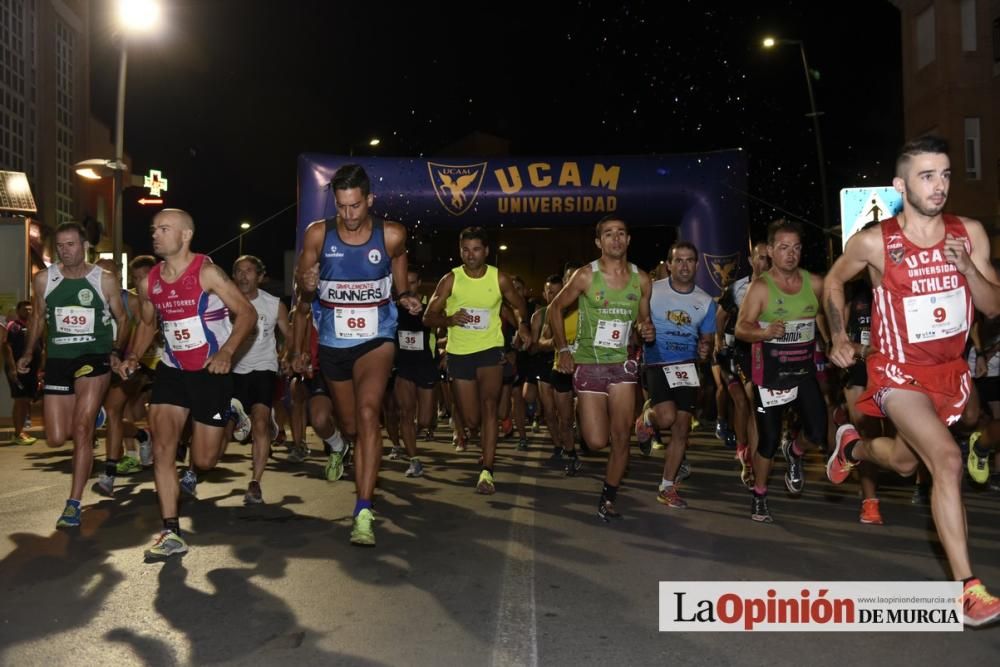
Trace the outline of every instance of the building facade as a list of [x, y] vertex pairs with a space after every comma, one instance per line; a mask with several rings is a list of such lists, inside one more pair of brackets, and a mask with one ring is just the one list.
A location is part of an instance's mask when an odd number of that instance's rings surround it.
[[905, 135], [910, 138], [929, 133], [939, 134], [950, 142], [952, 154], [952, 175], [949, 210], [981, 220], [993, 234], [995, 247], [1000, 229], [1000, 0], [892, 0], [901, 13]]
[[39, 210], [37, 217], [48, 227], [81, 217], [76, 195], [77, 179], [72, 166], [88, 156], [87, 138], [90, 120], [90, 10], [87, 0], [0, 0], [0, 169], [26, 172]]

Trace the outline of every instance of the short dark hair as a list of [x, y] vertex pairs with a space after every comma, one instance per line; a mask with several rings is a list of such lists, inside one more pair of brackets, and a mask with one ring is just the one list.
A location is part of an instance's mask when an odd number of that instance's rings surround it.
[[694, 252], [696, 261], [699, 257], [699, 253], [696, 247], [692, 242], [684, 240], [678, 240], [673, 243], [668, 250], [668, 258], [672, 259], [673, 252], [677, 249], [686, 248]]
[[76, 231], [79, 235], [81, 242], [85, 242], [88, 240], [86, 231], [83, 225], [76, 221], [67, 221], [58, 225], [55, 231], [55, 235], [68, 231]]
[[31, 305], [31, 301], [27, 300], [21, 300], [23, 301], [18, 301], [15, 307], [15, 310], [18, 310], [22, 308], [22, 307], [26, 307]]
[[465, 227], [460, 233], [459, 239], [460, 245], [463, 240], [480, 240], [483, 245], [488, 248], [490, 246], [486, 230], [482, 227], [478, 226]]
[[262, 260], [256, 256], [246, 254], [248, 255], [242, 255], [234, 261], [232, 272], [235, 273], [237, 264], [243, 261], [249, 261], [254, 265], [257, 271], [258, 275], [262, 275], [266, 274], [266, 268]]
[[334, 174], [330, 182], [331, 190], [344, 190], [356, 188], [360, 188], [363, 196], [367, 197], [370, 193], [370, 181], [368, 176], [363, 167], [357, 164], [348, 164], [340, 167]]
[[778, 218], [768, 225], [767, 245], [773, 245], [776, 235], [783, 232], [791, 232], [797, 234], [801, 242], [803, 235], [803, 231], [802, 227], [799, 223], [783, 218]]
[[151, 268], [156, 265], [158, 260], [153, 255], [140, 255], [135, 257], [129, 262], [128, 267], [130, 271], [142, 268]]
[[558, 274], [550, 274], [545, 280], [546, 283], [557, 284], [563, 284], [563, 279], [562, 275]]
[[931, 153], [949, 155], [949, 147], [948, 143], [945, 139], [935, 135], [925, 135], [909, 141], [900, 148], [895, 165], [895, 175], [902, 178], [902, 172], [908, 164], [911, 158], [920, 154]]
[[595, 226], [595, 238], [600, 238], [601, 234], [601, 228], [604, 223], [612, 221], [616, 221], [621, 222], [625, 227], [627, 233], [628, 231], [628, 225], [620, 216], [613, 214], [608, 214], [599, 219]]

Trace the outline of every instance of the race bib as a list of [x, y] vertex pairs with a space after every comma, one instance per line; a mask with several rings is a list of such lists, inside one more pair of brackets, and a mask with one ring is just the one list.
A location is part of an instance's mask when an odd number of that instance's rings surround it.
[[424, 348], [424, 331], [408, 331], [400, 330], [397, 332], [400, 349], [410, 351], [422, 351]]
[[77, 306], [55, 307], [55, 320], [57, 332], [67, 334], [79, 335], [82, 334], [92, 334], [94, 330], [95, 309]]
[[864, 346], [870, 346], [870, 336], [871, 338], [870, 330], [862, 330], [860, 333], [860, 344]]
[[489, 309], [464, 308], [465, 311], [471, 316], [471, 320], [462, 325], [462, 328], [474, 330], [486, 330], [489, 326], [491, 317], [491, 313]]
[[343, 339], [367, 339], [376, 337], [378, 327], [378, 307], [335, 307], [334, 312], [334, 328], [336, 337]]
[[181, 352], [198, 348], [207, 344], [203, 325], [199, 316], [195, 316], [181, 320], [163, 321], [163, 330], [165, 338], [171, 350]]
[[965, 289], [960, 287], [943, 293], [905, 297], [903, 301], [909, 343], [917, 343], [945, 338], [964, 332], [968, 329], [966, 314], [966, 297]]
[[758, 387], [760, 394], [762, 407], [766, 408], [788, 404], [797, 398], [798, 387], [793, 387], [789, 389], [769, 389], [762, 387]]
[[700, 382], [696, 367], [693, 363], [684, 363], [665, 366], [663, 369], [670, 389], [682, 387], [700, 387]]
[[631, 322], [599, 320], [597, 326], [594, 338], [594, 346], [599, 347], [618, 349], [624, 349], [627, 345]]
[[[766, 341], [772, 344], [792, 344], [812, 342], [815, 338], [815, 319], [804, 319], [800, 320], [790, 320], [785, 323], [785, 334], [779, 338]], [[767, 328], [770, 323], [766, 322], [759, 322], [760, 328]]]

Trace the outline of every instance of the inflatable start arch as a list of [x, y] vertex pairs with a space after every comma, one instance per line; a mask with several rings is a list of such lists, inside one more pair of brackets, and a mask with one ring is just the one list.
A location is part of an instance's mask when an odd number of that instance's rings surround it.
[[377, 214], [410, 226], [458, 228], [475, 225], [510, 228], [527, 227], [559, 228], [574, 225], [593, 225], [606, 214], [614, 213], [633, 226], [678, 226], [678, 238], [693, 242], [701, 252], [696, 282], [714, 296], [746, 267], [748, 215], [745, 203], [746, 166], [743, 152], [735, 150], [700, 154], [638, 157], [631, 156], [442, 158], [436, 159], [357, 157], [311, 154], [300, 155], [298, 169], [298, 214], [297, 247], [301, 247], [302, 234], [309, 223], [335, 214], [334, 198], [328, 184], [336, 169], [347, 163], [361, 164], [371, 179]]

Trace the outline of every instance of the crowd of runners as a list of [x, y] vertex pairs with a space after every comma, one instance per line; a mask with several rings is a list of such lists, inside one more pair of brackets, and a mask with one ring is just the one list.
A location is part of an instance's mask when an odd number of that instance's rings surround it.
[[1000, 280], [990, 260], [990, 241], [980, 222], [944, 213], [951, 171], [945, 142], [926, 136], [902, 147], [893, 183], [904, 199], [902, 213], [856, 233], [824, 276], [801, 269], [803, 231], [795, 222], [779, 219], [750, 247], [750, 274], [727, 285], [718, 300], [694, 284], [700, 252], [691, 242], [676, 241], [651, 276], [628, 260], [629, 232], [626, 221], [609, 214], [595, 223], [596, 260], [566, 267], [546, 278], [540, 302], [526, 300], [525, 283], [490, 264], [490, 243], [483, 228], [467, 227], [458, 236], [461, 264], [439, 279], [433, 291], [421, 289], [426, 276], [408, 265], [406, 227], [374, 216], [369, 178], [357, 164], [340, 167], [330, 183], [338, 214], [307, 227], [296, 267], [292, 307], [261, 289], [267, 272], [260, 258], [243, 254], [228, 273], [191, 247], [196, 225], [188, 212], [169, 208], [154, 216], [151, 255], [132, 258], [127, 292], [112, 263], [89, 263], [85, 229], [65, 222], [54, 233], [57, 262], [33, 276], [31, 301], [20, 302], [6, 330], [5, 367], [13, 399], [14, 444], [34, 444], [26, 429], [31, 402], [43, 394], [45, 440], [50, 447], [73, 441], [72, 487], [56, 527], [79, 527], [85, 490], [93, 470], [96, 429], [106, 428], [104, 467], [91, 488], [101, 496], [114, 497], [116, 478], [152, 467], [164, 527], [144, 556], [156, 561], [188, 552], [179, 521], [180, 496], [197, 496], [198, 474], [214, 468], [231, 440], [250, 442], [253, 465], [243, 502], [265, 503], [262, 480], [268, 458], [279, 450], [291, 465], [316, 455], [305, 442], [308, 426], [324, 444], [325, 478], [334, 483], [352, 465], [357, 492], [350, 543], [375, 546], [375, 504], [385, 431], [391, 443], [388, 459], [408, 459], [407, 477], [423, 475], [418, 442], [431, 440], [438, 421], [450, 418], [455, 451], [478, 448], [481, 468], [474, 492], [493, 495], [505, 482], [496, 458], [498, 438], [516, 436], [518, 450], [528, 449], [528, 430], [544, 427], [553, 444], [544, 461], [574, 475], [582, 468], [578, 449], [609, 450], [603, 484], [595, 493], [596, 518], [608, 522], [621, 518], [619, 495], [635, 439], [641, 457], [663, 449], [663, 472], [656, 500], [670, 510], [683, 510], [688, 437], [708, 399], [721, 445], [733, 448], [735, 478], [746, 487], [751, 520], [772, 523], [767, 491], [778, 453], [790, 496], [804, 491], [803, 458], [811, 448], [824, 452], [828, 482], [842, 485], [857, 469], [861, 523], [881, 525], [876, 469], [917, 477], [913, 501], [928, 503], [954, 579], [964, 582], [965, 623], [979, 626], [1000, 618], [1000, 603], [974, 575], [968, 552], [962, 477], [1000, 491]]

